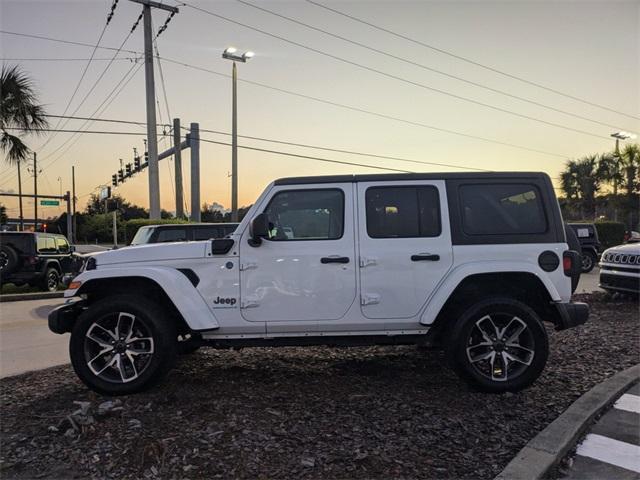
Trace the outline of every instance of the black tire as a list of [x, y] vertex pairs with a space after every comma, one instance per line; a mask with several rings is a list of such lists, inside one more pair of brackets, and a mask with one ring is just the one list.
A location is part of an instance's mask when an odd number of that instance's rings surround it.
[[53, 267], [46, 268], [46, 271], [44, 277], [41, 282], [40, 287], [43, 291], [53, 292], [57, 291], [58, 287], [60, 283], [60, 275], [57, 269]]
[[595, 267], [597, 263], [598, 259], [596, 253], [591, 250], [583, 250], [582, 255], [582, 273], [588, 273], [592, 271]]
[[[454, 325], [448, 338], [446, 351], [449, 362], [456, 373], [474, 388], [490, 393], [513, 392], [523, 389], [532, 384], [542, 372], [548, 357], [548, 340], [546, 331], [538, 315], [526, 305], [516, 300], [503, 297], [494, 297], [479, 302], [467, 308]], [[479, 341], [486, 344], [479, 323], [483, 330], [502, 330], [503, 338], [511, 336], [517, 328], [525, 327], [517, 338], [517, 347], [514, 341], [494, 341], [491, 346], [475, 345]], [[518, 358], [525, 361], [510, 361], [509, 356]], [[491, 318], [493, 324], [487, 324], [486, 317]], [[492, 352], [494, 356], [492, 361], [490, 358]], [[487, 359], [478, 359], [489, 355]], [[504, 373], [504, 377], [495, 373]]]
[[[99, 393], [113, 396], [130, 394], [145, 390], [158, 383], [174, 365], [177, 352], [177, 334], [174, 326], [169, 320], [160, 306], [143, 297], [132, 295], [115, 295], [96, 302], [80, 315], [73, 329], [69, 346], [71, 362], [76, 373], [86, 386]], [[128, 338], [114, 345], [112, 337], [103, 332], [100, 327], [110, 329], [114, 321], [121, 340], [127, 329], [126, 322], [130, 322]], [[99, 358], [94, 352], [103, 348], [112, 344], [112, 350]], [[108, 366], [117, 355], [122, 359], [114, 365]], [[88, 334], [101, 341], [90, 340]], [[133, 353], [147, 350], [152, 353]], [[120, 362], [124, 365], [121, 369]], [[134, 373], [135, 377], [128, 374]]]
[[199, 334], [192, 333], [187, 335], [182, 335], [178, 337], [177, 347], [177, 351], [179, 355], [188, 355], [196, 352], [200, 348], [202, 344], [202, 340]]
[[[565, 233], [567, 242], [569, 249], [577, 252], [582, 256], [582, 249], [580, 243], [574, 230], [569, 225], [565, 224]], [[577, 288], [579, 281], [580, 277], [580, 273], [576, 268], [577, 273], [571, 277], [571, 292], [574, 293]]]
[[14, 272], [18, 266], [19, 260], [17, 252], [11, 247], [7, 245], [2, 245], [0, 248], [0, 275], [7, 275]]

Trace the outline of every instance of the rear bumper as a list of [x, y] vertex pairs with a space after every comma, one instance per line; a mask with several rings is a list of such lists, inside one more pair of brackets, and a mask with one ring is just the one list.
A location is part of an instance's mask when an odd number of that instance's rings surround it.
[[556, 330], [562, 330], [575, 327], [584, 324], [588, 320], [589, 314], [589, 307], [586, 303], [578, 302], [571, 302], [569, 303], [556, 303], [555, 305], [559, 314], [559, 321], [556, 325]]
[[58, 334], [63, 334], [71, 331], [76, 320], [85, 307], [85, 300], [72, 300], [56, 308], [49, 313], [48, 318], [48, 325], [51, 332]]

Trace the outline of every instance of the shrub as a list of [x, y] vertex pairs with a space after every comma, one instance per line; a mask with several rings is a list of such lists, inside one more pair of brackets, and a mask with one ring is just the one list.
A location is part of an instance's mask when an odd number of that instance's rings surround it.
[[605, 221], [600, 221], [595, 223], [596, 229], [598, 233], [598, 236], [604, 250], [605, 249], [623, 243], [625, 230], [625, 226], [623, 222]]

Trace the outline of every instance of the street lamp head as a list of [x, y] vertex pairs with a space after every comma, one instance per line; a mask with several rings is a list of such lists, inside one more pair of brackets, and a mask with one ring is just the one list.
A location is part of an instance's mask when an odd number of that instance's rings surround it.
[[225, 54], [234, 54], [238, 51], [237, 50], [235, 47], [229, 46], [231, 47], [227, 47], [224, 51]]
[[252, 51], [247, 51], [242, 55], [245, 59], [249, 59], [253, 57], [254, 57], [255, 53]]
[[250, 51], [245, 52], [241, 54], [237, 54], [237, 49], [234, 47], [229, 47], [223, 51], [222, 56], [225, 59], [231, 60], [235, 62], [236, 61], [244, 63], [248, 60], [254, 56], [254, 52]]
[[621, 140], [634, 139], [637, 137], [636, 134], [624, 131], [622, 131], [611, 134], [611, 137]]

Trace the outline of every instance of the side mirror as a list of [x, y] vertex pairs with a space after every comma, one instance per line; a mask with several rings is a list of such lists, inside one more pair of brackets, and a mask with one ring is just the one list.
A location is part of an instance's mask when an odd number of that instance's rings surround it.
[[252, 219], [250, 224], [249, 231], [250, 236], [249, 243], [251, 246], [255, 247], [259, 246], [262, 242], [262, 238], [268, 238], [269, 234], [268, 220], [267, 216], [263, 212]]

